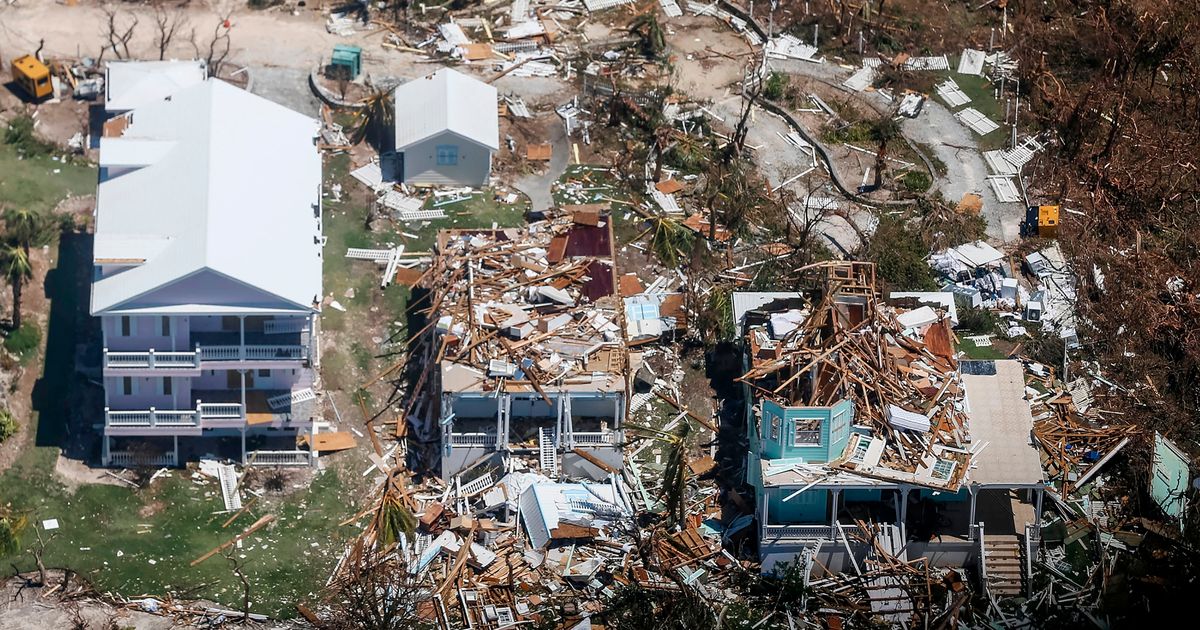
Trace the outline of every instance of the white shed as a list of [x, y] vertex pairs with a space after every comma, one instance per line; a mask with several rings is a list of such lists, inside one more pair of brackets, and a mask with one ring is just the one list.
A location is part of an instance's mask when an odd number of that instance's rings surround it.
[[497, 91], [494, 87], [451, 69], [441, 69], [434, 73], [399, 85], [394, 92], [395, 118], [395, 150], [402, 155], [402, 180], [408, 184], [457, 185], [480, 186], [486, 184], [489, 178], [492, 153], [499, 149], [499, 129], [497, 105]]

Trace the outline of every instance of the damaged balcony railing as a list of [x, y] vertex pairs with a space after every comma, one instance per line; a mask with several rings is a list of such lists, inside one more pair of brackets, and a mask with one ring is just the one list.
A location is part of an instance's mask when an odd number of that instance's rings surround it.
[[833, 539], [835, 535], [834, 530], [831, 526], [820, 524], [810, 525], [766, 525], [765, 539], [826, 540]]
[[490, 447], [496, 445], [496, 436], [486, 433], [452, 433], [450, 440], [451, 445], [456, 446], [473, 446]]
[[602, 446], [616, 444], [616, 434], [612, 431], [605, 431], [603, 432], [572, 432], [571, 436], [575, 445], [580, 446]]

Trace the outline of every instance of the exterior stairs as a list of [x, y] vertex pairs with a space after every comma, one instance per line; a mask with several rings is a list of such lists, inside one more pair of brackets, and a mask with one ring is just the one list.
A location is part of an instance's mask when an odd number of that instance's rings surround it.
[[987, 537], [984, 541], [984, 549], [988, 589], [997, 599], [1023, 595], [1023, 562], [1021, 546], [1017, 536], [1006, 537]]

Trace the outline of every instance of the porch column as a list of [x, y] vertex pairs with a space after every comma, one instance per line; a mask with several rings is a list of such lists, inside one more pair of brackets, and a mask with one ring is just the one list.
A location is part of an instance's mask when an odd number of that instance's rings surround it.
[[904, 486], [901, 491], [900, 516], [900, 524], [902, 537], [907, 543], [907, 517], [908, 495], [911, 488]]
[[243, 422], [245, 422], [247, 418], [246, 393], [246, 370], [238, 370], [240, 376], [241, 390], [240, 400], [241, 402], [241, 414]]
[[104, 435], [102, 441], [102, 465], [106, 467], [110, 464], [111, 442], [111, 437], [107, 435]]
[[243, 426], [241, 429], [241, 462], [244, 466], [246, 463], [246, 428]]
[[967, 487], [970, 496], [969, 505], [969, 515], [968, 524], [969, 522], [968, 538], [973, 540], [976, 524], [976, 512], [977, 488], [973, 485]]
[[239, 353], [238, 355], [240, 360], [245, 360], [245, 327], [244, 325], [245, 315], [239, 315]]
[[764, 539], [767, 530], [769, 506], [769, 494], [770, 490], [767, 487], [762, 489], [761, 507], [760, 540]]
[[1035, 513], [1035, 522], [1034, 524], [1040, 538], [1041, 521], [1044, 493], [1044, 487], [1039, 486], [1036, 490]]
[[838, 507], [840, 495], [840, 489], [832, 489], [831, 506], [831, 513], [830, 522], [831, 536], [835, 536], [837, 531], [838, 515]]
[[174, 463], [177, 467], [180, 461], [179, 452], [179, 440], [178, 435], [174, 435]]

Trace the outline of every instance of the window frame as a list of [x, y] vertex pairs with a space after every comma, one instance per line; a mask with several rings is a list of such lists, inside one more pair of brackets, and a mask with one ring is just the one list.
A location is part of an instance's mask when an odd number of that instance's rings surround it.
[[121, 390], [123, 396], [133, 396], [133, 377], [127, 376], [122, 377], [122, 383]]
[[[952, 478], [953, 474], [959, 462], [949, 459], [939, 458], [930, 469], [930, 474], [931, 478], [941, 481], [948, 481]], [[938, 473], [938, 467], [944, 464], [948, 464], [949, 468], [945, 472], [944, 476]]]
[[118, 328], [119, 336], [124, 337], [128, 337], [132, 336], [132, 318], [129, 316], [119, 316]]
[[163, 378], [161, 387], [163, 396], [173, 396], [173, 378], [168, 376]]
[[[792, 434], [793, 438], [792, 443], [792, 447], [820, 447], [823, 445], [821, 431], [821, 420], [818, 418], [807, 419], [803, 418], [793, 420]], [[807, 435], [816, 434], [816, 441], [801, 441], [801, 433]], [[816, 429], [809, 428], [815, 423]]]
[[171, 316], [161, 316], [161, 336], [166, 337], [171, 337]]
[[435, 145], [435, 162], [437, 166], [457, 166], [459, 162], [459, 149], [458, 145], [443, 144]]
[[782, 417], [772, 415], [770, 420], [769, 433], [770, 439], [777, 442], [780, 438], [782, 429]]

